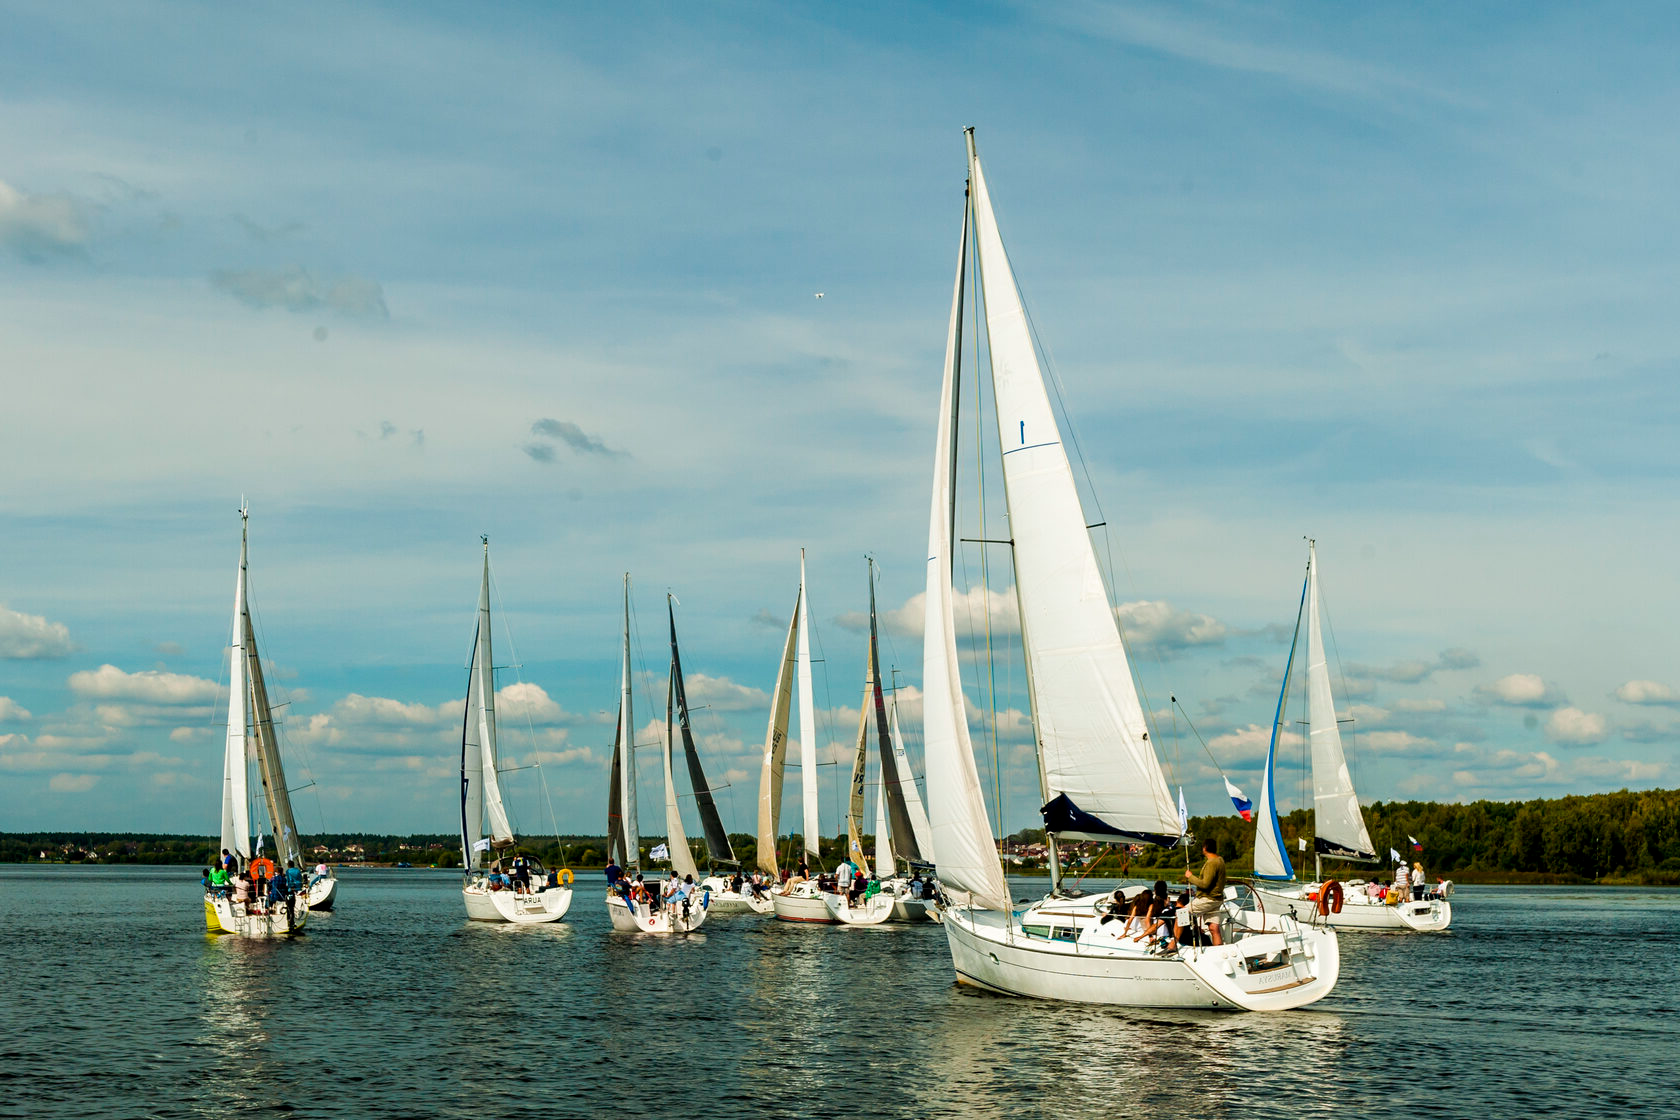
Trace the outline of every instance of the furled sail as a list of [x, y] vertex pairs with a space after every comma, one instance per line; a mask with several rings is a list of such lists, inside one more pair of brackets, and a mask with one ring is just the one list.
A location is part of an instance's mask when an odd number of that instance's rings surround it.
[[797, 677], [798, 689], [804, 853], [813, 864], [820, 856], [820, 833], [817, 769], [818, 753], [816, 739], [811, 662], [809, 644], [810, 630], [804, 549], [801, 553], [800, 596], [798, 610], [798, 654]]
[[779, 666], [765, 742], [758, 805], [756, 864], [760, 871], [773, 876], [778, 873], [777, 854], [778, 832], [782, 798], [789, 714], [791, 703], [795, 665], [795, 648], [803, 590], [801, 586], [801, 593], [796, 601]]
[[624, 867], [639, 867], [640, 861], [633, 709], [629, 612], [630, 577], [627, 572], [624, 577], [624, 620], [621, 689], [615, 757], [618, 769], [617, 794], [621, 842], [625, 856]]
[[670, 628], [672, 674], [677, 718], [691, 784], [711, 860], [715, 862], [734, 863], [736, 858], [705, 775], [693, 736], [690, 715], [687, 702], [674, 622], [674, 610], [668, 595], [668, 612]]
[[1307, 614], [1308, 656], [1307, 697], [1310, 751], [1313, 774], [1316, 848], [1319, 854], [1343, 859], [1372, 860], [1376, 857], [1358, 802], [1341, 741], [1331, 689], [1320, 624], [1320, 608], [1315, 544], [1309, 541], [1309, 564], [1307, 582]]
[[951, 575], [954, 518], [955, 438], [963, 292], [967, 261], [969, 216], [966, 205], [947, 338], [933, 469], [923, 639], [924, 743], [932, 856], [937, 863], [941, 881], [955, 902], [970, 901], [995, 910], [1009, 911], [1011, 903], [988, 820], [969, 735], [955, 639]]
[[222, 848], [239, 856], [242, 862], [251, 857], [249, 820], [247, 694], [245, 675], [247, 655], [246, 650], [247, 510], [241, 506], [242, 536], [233, 619], [233, 638], [230, 650], [230, 689], [224, 760], [221, 842]]
[[668, 680], [667, 715], [662, 755], [666, 800], [667, 845], [673, 870], [678, 877], [689, 876], [698, 881], [700, 874], [687, 840], [686, 832], [682, 822], [674, 775], [673, 760], [676, 690], [676, 665], [674, 660]]
[[1302, 619], [1306, 604], [1307, 585], [1304, 580], [1295, 633], [1290, 648], [1277, 706], [1263, 774], [1256, 824], [1254, 871], [1256, 878], [1275, 880], [1293, 879], [1293, 869], [1278, 821], [1276, 795], [1275, 756], [1282, 735]]
[[1087, 524], [1038, 362], [1024, 310], [996, 222], [985, 178], [969, 133], [969, 154], [973, 208], [1017, 586], [1018, 602], [1039, 756], [1047, 790], [1045, 824], [1052, 833], [1075, 839], [1110, 840], [1134, 839], [1171, 844], [1181, 835], [1177, 815], [1153, 747], [1121, 637], [1089, 537]]

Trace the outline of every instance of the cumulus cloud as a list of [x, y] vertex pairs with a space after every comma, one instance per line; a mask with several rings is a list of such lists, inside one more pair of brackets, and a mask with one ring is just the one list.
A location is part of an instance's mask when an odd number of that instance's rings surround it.
[[1199, 646], [1223, 644], [1228, 631], [1226, 625], [1207, 615], [1176, 609], [1166, 602], [1142, 600], [1120, 604], [1114, 610], [1128, 641], [1135, 649], [1149, 649], [1164, 653]]
[[49, 781], [49, 791], [63, 793], [82, 793], [90, 790], [99, 782], [99, 776], [92, 774], [57, 773]]
[[381, 285], [370, 278], [348, 275], [331, 278], [319, 277], [296, 265], [282, 269], [218, 270], [209, 276], [212, 286], [255, 309], [281, 308], [296, 313], [326, 310], [351, 318], [388, 319], [389, 315]]
[[83, 670], [70, 675], [68, 682], [72, 691], [86, 698], [104, 700], [128, 700], [161, 705], [200, 704], [216, 700], [219, 690], [217, 683], [208, 679], [154, 670], [146, 670], [130, 674], [111, 664], [105, 664], [96, 670]]
[[0, 180], [0, 248], [9, 249], [29, 260], [40, 261], [52, 256], [73, 256], [83, 252], [91, 234], [93, 217], [97, 209], [92, 204], [65, 193], [33, 194]]
[[[351, 725], [374, 725], [412, 727], [434, 727], [459, 717], [459, 706], [453, 702], [432, 706], [421, 703], [410, 703], [390, 698], [366, 696], [358, 693], [350, 693], [334, 705], [331, 715], [334, 720]], [[318, 715], [311, 718], [317, 720], [326, 718]]]
[[[624, 457], [627, 453], [607, 446], [600, 438], [590, 435], [574, 422], [547, 418], [541, 418], [532, 423], [531, 433], [536, 436], [559, 441], [577, 453], [611, 458]], [[535, 460], [543, 462], [553, 461], [555, 448], [551, 443], [539, 442], [526, 445], [525, 453]]]
[[[1252, 723], [1246, 726], [1212, 736], [1207, 742], [1208, 749], [1225, 765], [1234, 766], [1253, 765], [1263, 762], [1272, 736], [1272, 725]], [[1280, 737], [1280, 754], [1284, 754], [1286, 748], [1291, 752], [1298, 752], [1304, 740], [1298, 732], [1285, 729]], [[1286, 760], [1294, 756], [1288, 753]]]
[[57, 659], [67, 656], [74, 649], [67, 627], [61, 623], [51, 622], [41, 616], [28, 614], [12, 610], [0, 602], [0, 659], [23, 660]]
[[1637, 705], [1672, 706], [1680, 706], [1680, 693], [1668, 685], [1648, 680], [1633, 680], [1625, 683], [1616, 689], [1614, 694], [1617, 699], [1625, 703]]
[[567, 718], [560, 704], [549, 697], [545, 690], [531, 682], [517, 682], [505, 686], [496, 692], [497, 717], [529, 722], [535, 725], [552, 725]]
[[0, 721], [24, 721], [31, 719], [31, 713], [8, 697], [0, 696]]
[[1357, 677], [1403, 684], [1416, 684], [1429, 680], [1436, 672], [1465, 670], [1477, 667], [1481, 664], [1479, 656], [1472, 651], [1462, 647], [1455, 647], [1443, 651], [1432, 660], [1418, 659], [1406, 659], [1384, 666], [1353, 664], [1349, 666], [1349, 673]]
[[1401, 698], [1393, 701], [1391, 705], [1394, 710], [1411, 714], [1428, 714], [1441, 713], [1446, 711], [1447, 706], [1444, 700], [1436, 698]]
[[1565, 703], [1566, 699], [1559, 690], [1535, 674], [1518, 673], [1507, 675], [1489, 684], [1479, 685], [1474, 690], [1476, 695], [1486, 702], [1516, 707], [1539, 708], [1554, 707]]
[[744, 711], [768, 708], [771, 701], [766, 690], [739, 684], [726, 677], [715, 677], [702, 673], [694, 673], [685, 677], [686, 694], [691, 708], [708, 707], [720, 711]]
[[1565, 707], [1555, 710], [1547, 721], [1545, 732], [1548, 738], [1563, 745], [1587, 745], [1601, 742], [1608, 736], [1608, 723], [1603, 715], [1586, 712], [1574, 707]]

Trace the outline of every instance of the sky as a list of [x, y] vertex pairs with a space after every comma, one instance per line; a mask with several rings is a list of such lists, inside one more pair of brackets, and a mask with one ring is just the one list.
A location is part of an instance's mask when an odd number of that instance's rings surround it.
[[[966, 163], [961, 129], [974, 125], [1005, 239], [1087, 468], [1081, 483], [1168, 777], [1196, 812], [1229, 812], [1219, 773], [1256, 794], [1311, 536], [1317, 540], [1336, 694], [1363, 800], [1527, 798], [1680, 782], [1676, 336], [1677, 26], [1663, 6], [1126, 4], [496, 6], [295, 4], [281, 7], [0, 3], [0, 627], [0, 828], [216, 832], [239, 502], [250, 502], [252, 601], [276, 693], [301, 830], [448, 832], [456, 826], [460, 722], [482, 551], [491, 538], [504, 765], [520, 832], [604, 833], [625, 571], [631, 573], [644, 833], [663, 832], [657, 756], [671, 591], [703, 754], [728, 826], [751, 831], [770, 691], [806, 548], [817, 664], [817, 740], [828, 763], [848, 753], [862, 681], [868, 555], [877, 560], [883, 654], [919, 761], [920, 595], [934, 422]], [[979, 648], [964, 657], [977, 740], [1008, 831], [1036, 824], [1038, 802], [1007, 557], [990, 556], [988, 597], [977, 544], [959, 557], [969, 627], [993, 618], [992, 693]], [[1285, 738], [1279, 781], [1284, 808], [1303, 800], [1298, 740]], [[840, 765], [821, 768], [823, 831], [837, 832]], [[961, 513], [964, 537], [1002, 523], [992, 492]], [[790, 780], [782, 829], [797, 829], [800, 795]]]

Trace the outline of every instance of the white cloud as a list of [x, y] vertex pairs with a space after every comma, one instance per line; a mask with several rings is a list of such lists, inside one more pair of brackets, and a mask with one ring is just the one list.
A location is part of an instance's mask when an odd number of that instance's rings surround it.
[[390, 318], [381, 286], [376, 280], [355, 275], [321, 278], [298, 266], [281, 269], [218, 270], [210, 276], [212, 285], [250, 307], [263, 309], [279, 307], [297, 313], [327, 309], [347, 317], [381, 319]]
[[168, 738], [173, 742], [180, 743], [189, 742], [205, 734], [207, 729], [183, 726], [173, 728]]
[[129, 700], [165, 705], [202, 703], [215, 700], [220, 692], [217, 683], [208, 679], [154, 670], [146, 670], [130, 674], [111, 664], [105, 664], [96, 670], [83, 670], [71, 674], [68, 681], [70, 688], [79, 695], [94, 699]]
[[[1272, 725], [1252, 723], [1247, 726], [1213, 736], [1207, 743], [1209, 749], [1222, 765], [1233, 767], [1263, 763], [1272, 735]], [[1299, 749], [1303, 741], [1299, 733], [1285, 729], [1280, 738], [1280, 748]]]
[[1654, 705], [1671, 706], [1680, 705], [1680, 693], [1668, 685], [1648, 680], [1630, 680], [1615, 690], [1615, 697], [1625, 703], [1640, 705]]
[[24, 721], [31, 719], [31, 713], [8, 697], [0, 696], [0, 721]]
[[1505, 676], [1489, 684], [1476, 686], [1475, 693], [1485, 701], [1519, 707], [1551, 707], [1565, 702], [1563, 695], [1536, 674], [1518, 673]]
[[19, 660], [57, 659], [68, 655], [74, 649], [67, 627], [61, 623], [49, 622], [45, 617], [13, 611], [0, 602], [0, 659]]
[[1603, 741], [1608, 736], [1608, 723], [1603, 715], [1585, 712], [1575, 707], [1563, 707], [1553, 712], [1547, 722], [1545, 732], [1548, 738], [1563, 745], [1586, 745]]
[[1172, 651], [1198, 646], [1223, 644], [1228, 632], [1226, 625], [1208, 615], [1181, 610], [1164, 601], [1141, 600], [1119, 604], [1114, 610], [1128, 641], [1134, 648]]
[[1447, 706], [1444, 700], [1436, 698], [1418, 698], [1414, 699], [1398, 699], [1392, 702], [1393, 710], [1413, 714], [1428, 714], [1445, 712]]
[[[416, 727], [434, 727], [459, 716], [459, 706], [451, 701], [433, 707], [422, 703], [411, 703], [389, 698], [367, 696], [357, 693], [350, 693], [335, 704], [331, 713], [334, 720], [347, 724]], [[312, 720], [324, 718], [316, 715]]]
[[1358, 746], [1361, 750], [1374, 754], [1417, 754], [1434, 747], [1436, 741], [1417, 736], [1405, 731], [1397, 730], [1380, 730], [1363, 733], [1358, 740]]
[[1390, 713], [1387, 709], [1367, 704], [1355, 704], [1349, 707], [1347, 714], [1359, 724], [1370, 725], [1380, 724], [1388, 718]]
[[702, 673], [693, 673], [684, 679], [687, 698], [691, 709], [706, 707], [719, 711], [745, 711], [768, 708], [771, 702], [768, 693], [762, 689], [738, 684], [727, 677], [715, 677]]
[[0, 180], [0, 248], [9, 248], [30, 259], [39, 259], [51, 254], [76, 254], [84, 248], [90, 236], [92, 206], [67, 194], [31, 194]]
[[550, 725], [561, 722], [567, 716], [559, 703], [550, 698], [546, 691], [536, 684], [528, 682], [515, 682], [496, 691], [496, 706], [498, 718], [530, 722], [535, 725]]
[[82, 793], [90, 790], [99, 782], [99, 776], [92, 774], [57, 773], [49, 781], [49, 791], [63, 793]]

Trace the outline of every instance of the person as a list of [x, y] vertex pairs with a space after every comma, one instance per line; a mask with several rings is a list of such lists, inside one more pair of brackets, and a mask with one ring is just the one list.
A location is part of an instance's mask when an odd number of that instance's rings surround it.
[[294, 860], [288, 859], [285, 874], [286, 886], [289, 894], [295, 895], [301, 893], [304, 887], [303, 873]]
[[231, 885], [231, 877], [228, 871], [219, 864], [208, 871], [208, 890], [215, 894], [224, 897], [228, 895]]
[[221, 867], [229, 874], [230, 878], [237, 873], [239, 867], [237, 858], [228, 849], [224, 848], [221, 852], [221, 856], [219, 862]]
[[1204, 864], [1200, 875], [1187, 871], [1183, 878], [1197, 888], [1197, 897], [1189, 904], [1188, 911], [1192, 919], [1201, 918], [1206, 925], [1214, 946], [1223, 945], [1220, 921], [1226, 878], [1225, 861], [1217, 854], [1216, 843], [1211, 837], [1203, 841]]
[[730, 879], [730, 890], [737, 895], [742, 894], [745, 881], [741, 871], [738, 867]]
[[291, 896], [288, 890], [288, 883], [284, 874], [277, 874], [268, 880], [266, 899], [270, 912], [274, 912], [283, 906], [287, 911], [289, 920], [291, 915]]
[[211, 885], [210, 878], [210, 870], [207, 868], [201, 868], [201, 883], [207, 894], [210, 890]]
[[852, 880], [858, 874], [858, 868], [851, 862], [849, 854], [839, 866], [836, 872], [837, 892], [850, 896]]
[[1412, 896], [1414, 900], [1420, 901], [1424, 899], [1427, 889], [1427, 881], [1421, 861], [1414, 861], [1412, 869], [1411, 882]]
[[910, 897], [914, 899], [921, 899], [923, 896], [924, 886], [922, 877], [919, 871], [913, 875], [909, 885]]
[[243, 905], [248, 909], [253, 906], [254, 885], [251, 874], [247, 871], [235, 879], [234, 901]]
[[1394, 893], [1390, 900], [1395, 903], [1410, 897], [1410, 873], [1407, 864], [1402, 860], [1395, 869], [1394, 878]]
[[616, 886], [623, 875], [623, 870], [617, 863], [615, 858], [610, 857], [605, 869], [606, 880], [609, 892]]
[[530, 893], [531, 877], [531, 862], [523, 853], [516, 855], [512, 862], [512, 879], [515, 885], [515, 889]]
[[922, 897], [925, 902], [936, 905], [941, 905], [943, 901], [937, 880], [930, 874], [924, 881]]
[[869, 886], [869, 879], [860, 871], [847, 882], [842, 885], [847, 898], [848, 907], [856, 906], [862, 898], [867, 897], [866, 892]]
[[1142, 932], [1133, 939], [1147, 942], [1158, 935], [1162, 947], [1169, 945], [1176, 947], [1176, 924], [1177, 906], [1167, 891], [1165, 881], [1157, 881], [1155, 885], [1155, 903], [1152, 915]]
[[312, 887], [318, 882], [328, 877], [328, 868], [324, 861], [318, 863], [311, 878], [308, 883], [308, 887]]

